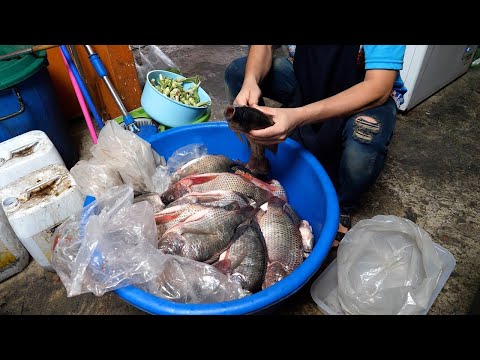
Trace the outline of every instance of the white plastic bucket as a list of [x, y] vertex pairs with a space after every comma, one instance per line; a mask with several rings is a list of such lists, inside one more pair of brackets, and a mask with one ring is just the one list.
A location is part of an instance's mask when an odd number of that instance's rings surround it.
[[63, 165], [54, 164], [39, 169], [11, 183], [0, 190], [0, 197], [5, 214], [12, 228], [19, 239], [39, 265], [50, 271], [54, 271], [50, 263], [52, 252], [52, 236], [57, 226], [73, 214], [82, 209], [84, 199], [74, 179]]
[[29, 255], [26, 249], [20, 242], [11, 227], [3, 211], [0, 208], [0, 282], [1, 282], [20, 272], [28, 265], [29, 259]]

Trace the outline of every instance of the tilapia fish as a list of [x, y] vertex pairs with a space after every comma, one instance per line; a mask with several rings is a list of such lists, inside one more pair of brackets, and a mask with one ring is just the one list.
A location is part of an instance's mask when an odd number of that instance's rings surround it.
[[303, 260], [303, 254], [302, 237], [298, 226], [292, 219], [284, 208], [285, 202], [277, 198], [273, 198], [268, 203], [267, 211], [260, 210], [257, 214], [257, 220], [266, 242], [268, 257], [268, 262], [266, 275], [262, 288], [264, 289], [283, 279], [300, 265]]
[[231, 211], [220, 208], [209, 207], [197, 212], [168, 230], [164, 234], [159, 241], [158, 247], [163, 253], [168, 254], [183, 256], [197, 261], [211, 263], [217, 260], [219, 255], [230, 245], [236, 229], [241, 223], [253, 216], [256, 210], [252, 206], [248, 206], [240, 209]]
[[[227, 106], [224, 113], [227, 122], [230, 129], [236, 133], [238, 137], [242, 140], [240, 133], [247, 133], [253, 130], [263, 129], [274, 125], [274, 122], [271, 117], [256, 109], [246, 106]], [[253, 175], [262, 179], [267, 179], [270, 173], [270, 166], [265, 154], [265, 146], [251, 141], [247, 139], [251, 152], [249, 160], [246, 166], [253, 174]], [[277, 145], [267, 147], [273, 152], [276, 153]]]
[[199, 204], [182, 204], [166, 208], [154, 216], [157, 228], [158, 239], [160, 239], [166, 231], [180, 222], [186, 219], [190, 216], [206, 208], [206, 207]]
[[278, 189], [278, 190], [274, 192], [274, 195], [280, 198], [285, 199], [285, 201], [288, 201], [287, 195], [285, 190], [279, 181], [275, 179], [272, 179], [267, 182], [267, 183], [277, 187]]
[[221, 255], [219, 261], [213, 265], [233, 280], [240, 284], [242, 288], [254, 292], [260, 290], [265, 277], [267, 262], [267, 250], [265, 240], [257, 222], [249, 220], [238, 227], [234, 235], [231, 246]]
[[228, 210], [232, 210], [251, 204], [251, 200], [244, 195], [237, 192], [231, 191], [213, 190], [215, 191], [201, 192], [192, 192], [185, 195], [168, 205], [167, 208], [179, 205], [188, 204], [197, 204], [214, 207], [220, 207]]
[[215, 190], [233, 191], [238, 192], [254, 200], [258, 206], [264, 203], [273, 196], [273, 192], [278, 191], [278, 187], [274, 185], [263, 182], [251, 176], [242, 175], [227, 173], [212, 173], [208, 174], [196, 175], [186, 177], [172, 185], [162, 194], [161, 199], [164, 204], [168, 204], [180, 198], [190, 192], [205, 192]]
[[205, 155], [198, 158], [192, 160], [185, 164], [181, 167], [173, 174], [171, 180], [171, 184], [176, 182], [187, 176], [208, 173], [213, 173], [228, 172], [231, 170], [231, 166], [235, 164], [232, 160], [222, 155]]

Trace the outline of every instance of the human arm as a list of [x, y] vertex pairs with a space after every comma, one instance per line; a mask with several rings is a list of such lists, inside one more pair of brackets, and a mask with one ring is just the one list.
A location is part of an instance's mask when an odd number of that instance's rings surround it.
[[251, 131], [248, 135], [253, 141], [260, 144], [269, 145], [284, 141], [296, 127], [309, 124], [321, 122], [332, 119], [343, 117], [357, 113], [361, 111], [381, 105], [388, 99], [392, 90], [397, 74], [397, 70], [383, 70], [376, 69], [372, 70], [366, 70], [365, 80], [331, 97], [297, 108], [274, 108], [253, 106], [271, 116], [276, 125], [264, 129]]
[[237, 105], [257, 105], [261, 96], [261, 92], [259, 85], [268, 73], [272, 65], [273, 51], [273, 45], [252, 45], [249, 50], [247, 60], [243, 85], [234, 102]]

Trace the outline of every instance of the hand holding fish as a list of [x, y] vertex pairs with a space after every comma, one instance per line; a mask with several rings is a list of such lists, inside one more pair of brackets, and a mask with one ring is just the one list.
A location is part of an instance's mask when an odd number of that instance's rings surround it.
[[257, 83], [253, 81], [254, 82], [245, 82], [242, 87], [242, 88], [235, 99], [234, 102], [235, 105], [243, 106], [250, 105], [248, 106], [257, 105], [261, 96], [261, 91]]
[[297, 109], [295, 108], [275, 108], [253, 105], [252, 107], [257, 109], [270, 116], [275, 124], [264, 129], [256, 130], [252, 130], [245, 135], [253, 142], [264, 145], [273, 145], [285, 141], [295, 128], [300, 125], [296, 115]]

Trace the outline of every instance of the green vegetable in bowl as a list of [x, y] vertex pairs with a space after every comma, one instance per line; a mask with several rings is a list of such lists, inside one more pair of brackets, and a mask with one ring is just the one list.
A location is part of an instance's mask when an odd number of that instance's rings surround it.
[[[200, 87], [201, 81], [199, 76], [191, 77], [187, 78], [183, 77], [180, 77], [174, 80], [166, 77], [164, 77], [160, 73], [158, 80], [152, 79], [151, 80], [152, 85], [159, 91], [164, 95], [176, 101], [190, 106], [201, 107], [205, 107], [209, 105], [209, 102], [200, 102], [200, 98], [198, 94], [198, 88]], [[184, 84], [189, 82], [193, 82], [195, 84], [187, 90], [184, 89]]]

